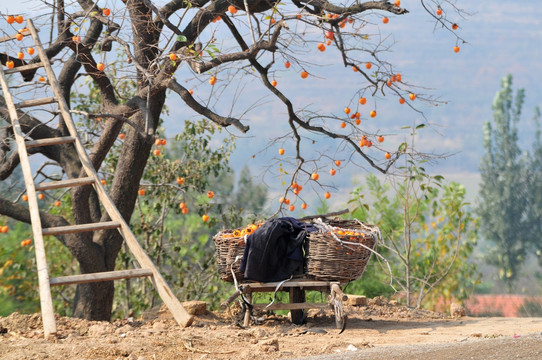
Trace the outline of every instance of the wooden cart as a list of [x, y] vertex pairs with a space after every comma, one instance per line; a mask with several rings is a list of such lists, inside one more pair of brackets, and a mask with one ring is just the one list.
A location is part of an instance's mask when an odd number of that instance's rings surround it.
[[[347, 301], [348, 297], [342, 291], [339, 282], [329, 281], [320, 281], [303, 278], [295, 278], [284, 282], [269, 282], [265, 283], [257, 282], [244, 282], [240, 284], [238, 288], [230, 298], [221, 304], [221, 308], [224, 310], [238, 297], [242, 294], [249, 304], [246, 307], [244, 318], [244, 327], [249, 326], [253, 309], [262, 310], [290, 310], [292, 322], [300, 325], [303, 321], [303, 309], [325, 309], [331, 307], [334, 311], [337, 328], [343, 331], [346, 325], [346, 318], [344, 314], [342, 302]], [[252, 304], [252, 293], [257, 292], [274, 292], [281, 291], [289, 292], [290, 303], [256, 304]], [[329, 303], [307, 303], [305, 300], [305, 290], [321, 291], [329, 295]]]

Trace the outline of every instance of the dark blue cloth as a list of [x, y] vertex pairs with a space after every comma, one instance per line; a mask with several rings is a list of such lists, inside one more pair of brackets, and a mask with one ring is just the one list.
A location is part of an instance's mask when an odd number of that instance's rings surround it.
[[299, 267], [303, 265], [303, 252], [302, 247], [307, 233], [318, 230], [311, 224], [301, 222], [294, 218], [288, 217], [269, 220], [248, 237], [243, 256], [241, 267], [245, 279], [264, 282], [281, 281], [290, 277]]
[[302, 233], [303, 239], [301, 239], [301, 244], [297, 239], [289, 242], [290, 246], [289, 246], [287, 254], [288, 258], [300, 261], [303, 261], [303, 242], [307, 234], [318, 230], [312, 223], [308, 223], [302, 222], [292, 217], [283, 217], [278, 219], [286, 220], [290, 222], [296, 231]]
[[319, 230], [316, 226], [311, 223], [299, 221], [298, 219], [291, 217], [281, 217], [283, 218], [278, 218], [281, 219], [286, 220], [292, 223], [292, 224], [295, 228], [300, 230], [304, 230], [308, 233], [313, 232]]

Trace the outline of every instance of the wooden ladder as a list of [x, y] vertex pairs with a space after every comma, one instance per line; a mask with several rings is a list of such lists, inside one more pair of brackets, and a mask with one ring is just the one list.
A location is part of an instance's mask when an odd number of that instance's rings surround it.
[[[102, 185], [78, 134], [67, 104], [60, 90], [60, 86], [31, 19], [26, 23], [29, 31], [22, 33], [32, 37], [41, 62], [5, 70], [0, 65], [0, 80], [9, 113], [18, 150], [26, 188], [35, 247], [39, 284], [41, 310], [45, 336], [56, 334], [56, 328], [50, 286], [54, 285], [96, 282], [146, 276], [150, 277], [160, 296], [180, 326], [187, 327], [192, 323], [193, 319], [175, 296], [154, 264], [141, 246]], [[43, 235], [55, 235], [109, 229], [117, 228], [141, 268], [139, 269], [125, 270], [67, 276], [50, 279], [43, 240]], [[92, 185], [112, 221], [98, 223], [80, 224], [50, 228], [42, 228], [36, 192], [44, 190], [87, 185]], [[54, 145], [63, 143], [73, 143], [87, 176], [82, 178], [54, 181], [35, 185], [30, 166], [27, 149], [31, 147]], [[25, 107], [47, 104], [56, 102], [71, 136], [26, 141], [19, 122], [17, 109]], [[43, 66], [54, 94], [54, 98], [45, 98], [14, 104], [5, 75]], [[15, 37], [0, 38], [0, 42], [10, 40]]]

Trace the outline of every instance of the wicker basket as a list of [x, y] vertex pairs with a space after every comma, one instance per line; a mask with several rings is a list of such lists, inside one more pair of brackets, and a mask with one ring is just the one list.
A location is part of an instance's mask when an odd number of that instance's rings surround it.
[[[333, 230], [334, 236], [328, 231], [323, 231], [313, 232], [306, 238], [304, 247], [306, 260], [305, 269], [305, 274], [309, 277], [319, 280], [347, 282], [361, 277], [370, 258], [372, 252], [368, 249], [373, 249], [376, 243], [376, 234], [378, 228], [366, 225], [354, 220], [347, 220], [335, 219], [325, 223], [329, 230]], [[338, 237], [342, 242], [337, 241]]]
[[[243, 273], [240, 271], [241, 259], [243, 255], [245, 247], [244, 240], [237, 231], [234, 236], [234, 230], [225, 230], [220, 232], [213, 237], [216, 247], [215, 256], [220, 276], [223, 281], [233, 282], [232, 268], [233, 266], [233, 271], [237, 280], [243, 280]], [[239, 256], [239, 260], [235, 262], [236, 257]]]

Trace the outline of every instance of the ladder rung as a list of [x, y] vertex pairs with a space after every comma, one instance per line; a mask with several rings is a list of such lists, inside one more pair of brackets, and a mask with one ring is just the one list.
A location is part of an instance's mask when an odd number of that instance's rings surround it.
[[119, 228], [121, 223], [114, 221], [108, 221], [110, 222], [94, 223], [83, 224], [75, 225], [63, 226], [51, 228], [46, 228], [42, 229], [42, 235], [57, 235], [73, 233], [85, 232], [101, 230]]
[[18, 109], [27, 107], [43, 105], [53, 103], [57, 100], [53, 97], [48, 97], [46, 98], [38, 99], [25, 101], [15, 104], [15, 107]]
[[153, 276], [153, 272], [148, 269], [133, 269], [129, 270], [121, 270], [106, 272], [75, 275], [59, 277], [50, 279], [50, 285], [74, 284], [107, 281], [130, 278], [150, 276]]
[[42, 183], [36, 186], [36, 191], [41, 191], [60, 188], [80, 186], [93, 184], [96, 180], [92, 177], [85, 177], [83, 178], [79, 178], [48, 182], [46, 183]]
[[4, 70], [5, 75], [6, 74], [10, 74], [13, 73], [22, 72], [28, 70], [32, 70], [43, 67], [43, 65], [40, 61], [39, 63], [35, 63], [17, 67], [15, 67], [11, 69]]
[[25, 142], [25, 144], [27, 148], [43, 146], [47, 146], [59, 144], [71, 143], [75, 141], [75, 137], [68, 136], [66, 137], [45, 138], [43, 139], [33, 140]]

